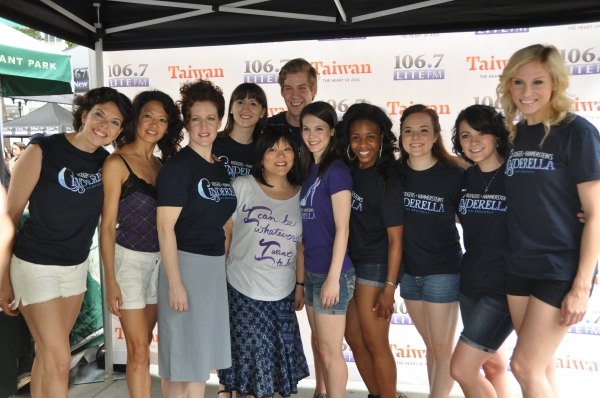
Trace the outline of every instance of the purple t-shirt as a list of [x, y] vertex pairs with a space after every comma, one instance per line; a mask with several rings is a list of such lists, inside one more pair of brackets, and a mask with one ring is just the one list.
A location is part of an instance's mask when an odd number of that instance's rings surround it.
[[[321, 274], [328, 274], [331, 265], [333, 246], [336, 230], [335, 226], [331, 196], [343, 190], [352, 191], [352, 177], [348, 168], [342, 161], [336, 160], [330, 166], [322, 179], [317, 179], [319, 165], [313, 165], [307, 179], [303, 182], [300, 197], [300, 202], [302, 214], [304, 256], [305, 270], [312, 273]], [[348, 249], [346, 249], [342, 270], [344, 272], [351, 269], [353, 265], [348, 255]]]

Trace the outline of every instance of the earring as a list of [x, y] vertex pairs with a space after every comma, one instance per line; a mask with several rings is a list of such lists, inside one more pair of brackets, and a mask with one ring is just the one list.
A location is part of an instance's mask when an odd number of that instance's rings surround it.
[[381, 158], [382, 154], [382, 147], [383, 143], [381, 142], [379, 154], [379, 158]]
[[356, 159], [356, 154], [353, 159], [350, 155], [350, 148], [348, 145], [347, 150], [347, 157], [352, 161]]
[[85, 123], [84, 123], [79, 127], [81, 128], [77, 131], [80, 133], [82, 132], [85, 127]]

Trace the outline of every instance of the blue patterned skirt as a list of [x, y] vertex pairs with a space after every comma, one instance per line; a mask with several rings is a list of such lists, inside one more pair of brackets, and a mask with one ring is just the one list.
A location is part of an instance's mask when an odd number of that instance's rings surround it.
[[234, 390], [241, 395], [251, 395], [257, 398], [270, 397], [277, 393], [284, 397], [297, 394], [297, 382], [309, 375], [309, 369], [303, 350], [299, 327], [294, 307], [294, 292], [279, 301], [262, 301], [252, 299], [244, 295], [228, 284], [232, 363], [231, 367], [218, 372], [220, 383], [225, 385], [225, 389], [230, 392]]

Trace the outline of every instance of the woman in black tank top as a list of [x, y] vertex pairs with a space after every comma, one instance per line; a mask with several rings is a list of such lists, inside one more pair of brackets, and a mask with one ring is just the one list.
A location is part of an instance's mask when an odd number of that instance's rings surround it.
[[[104, 191], [105, 196], [100, 240], [107, 292], [106, 303], [110, 312], [119, 317], [124, 331], [127, 348], [127, 384], [131, 396], [150, 396], [149, 346], [157, 319], [156, 290], [157, 265], [160, 258], [156, 228], [156, 196], [155, 179], [164, 162], [176, 152], [176, 146], [182, 139], [182, 125], [178, 108], [167, 94], [159, 91], [145, 91], [136, 96], [133, 103], [134, 123], [123, 131], [115, 141], [116, 152], [108, 157], [103, 167]], [[152, 154], [157, 145], [162, 154], [160, 159]]]

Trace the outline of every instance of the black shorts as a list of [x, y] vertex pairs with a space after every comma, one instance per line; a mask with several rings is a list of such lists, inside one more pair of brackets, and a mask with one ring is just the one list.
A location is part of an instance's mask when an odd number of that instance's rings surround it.
[[552, 306], [560, 309], [563, 300], [566, 295], [571, 289], [573, 281], [549, 280], [532, 279], [506, 273], [506, 294], [516, 296], [532, 296]]

